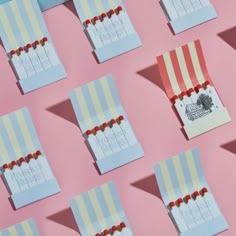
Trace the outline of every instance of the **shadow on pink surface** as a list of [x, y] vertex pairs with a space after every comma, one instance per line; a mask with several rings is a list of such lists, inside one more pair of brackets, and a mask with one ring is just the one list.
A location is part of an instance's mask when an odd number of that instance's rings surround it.
[[144, 191], [153, 195], [158, 198], [162, 201], [162, 199], [159, 188], [157, 184], [156, 178], [154, 174], [151, 175], [144, 178], [133, 183], [131, 183], [131, 186], [135, 187]]
[[236, 154], [236, 140], [232, 140], [234, 141], [229, 142], [220, 146], [225, 149], [226, 149], [226, 150], [231, 152], [235, 154]]
[[48, 111], [76, 125], [77, 127], [78, 125], [78, 124], [73, 108], [70, 100], [68, 99], [67, 99], [46, 109]]
[[160, 72], [157, 64], [153, 64], [155, 65], [152, 65], [141, 70], [136, 72], [139, 75], [143, 77], [151, 82], [165, 92], [165, 91], [161, 78]]
[[234, 27], [233, 27], [229, 29], [218, 34], [218, 36], [233, 48], [236, 50], [236, 26]]
[[78, 19], [78, 15], [74, 4], [73, 1], [69, 1], [63, 4], [68, 10], [70, 10]]
[[79, 233], [80, 233], [75, 220], [71, 209], [69, 208], [68, 208], [59, 212], [47, 217], [47, 219], [59, 224], [64, 225], [64, 226], [69, 228]]

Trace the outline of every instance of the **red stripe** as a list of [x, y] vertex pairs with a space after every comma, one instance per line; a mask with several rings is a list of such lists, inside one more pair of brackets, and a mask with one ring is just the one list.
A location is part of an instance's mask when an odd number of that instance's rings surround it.
[[166, 66], [163, 55], [157, 57], [157, 62], [159, 67], [160, 75], [161, 75], [163, 84], [166, 91], [167, 95], [169, 98], [170, 99], [175, 95], [170, 82], [168, 74], [166, 67]]
[[194, 87], [198, 85], [199, 83], [197, 79], [193, 64], [189, 49], [188, 45], [184, 45], [183, 47], [182, 45], [182, 48], [186, 64], [190, 77], [191, 80]]
[[208, 80], [211, 84], [212, 82], [208, 72], [204, 57], [202, 49], [200, 42], [200, 40], [198, 40], [194, 42], [195, 44], [196, 49], [199, 60], [200, 66], [204, 76], [206, 80]]
[[179, 87], [181, 92], [186, 92], [187, 90], [187, 88], [184, 81], [180, 67], [176, 52], [177, 51], [173, 50], [170, 53], [170, 55], [172, 63], [176, 77]]

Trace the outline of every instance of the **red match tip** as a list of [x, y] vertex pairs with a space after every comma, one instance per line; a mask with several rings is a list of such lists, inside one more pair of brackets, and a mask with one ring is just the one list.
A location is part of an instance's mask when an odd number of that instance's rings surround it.
[[203, 188], [202, 191], [203, 195], [204, 194], [209, 191], [207, 189], [207, 188]]
[[98, 21], [99, 19], [96, 15], [94, 18], [94, 22]]
[[192, 198], [191, 197], [190, 195], [186, 195], [185, 199], [188, 201]]
[[119, 12], [123, 10], [121, 6], [120, 5], [117, 9], [118, 13]]
[[4, 164], [3, 167], [3, 169], [8, 169], [8, 167], [9, 169], [8, 164]]
[[33, 155], [32, 154], [28, 154], [28, 156], [27, 156], [29, 160], [32, 159], [33, 159]]
[[170, 208], [172, 208], [176, 205], [175, 204], [174, 202], [170, 202], [169, 205]]
[[88, 18], [85, 22], [87, 26], [88, 25], [92, 23], [91, 22]]
[[190, 94], [194, 92], [194, 90], [195, 89], [191, 88], [188, 90], [189, 94]]
[[40, 44], [38, 40], [37, 39], [34, 43], [35, 45], [39, 45]]
[[92, 134], [92, 131], [91, 130], [87, 130], [86, 133], [87, 137], [88, 136]]
[[22, 48], [24, 47], [19, 47], [19, 49], [18, 49], [20, 52], [25, 50]]
[[109, 231], [108, 230], [104, 230], [104, 233], [103, 231], [104, 235], [108, 235], [109, 233]]
[[122, 229], [126, 227], [126, 225], [123, 221], [122, 223], [121, 221], [120, 226]]
[[22, 156], [19, 160], [21, 164], [22, 163], [26, 161], [25, 160]]
[[181, 95], [182, 97], [187, 96], [187, 93], [186, 92], [182, 92]]
[[203, 87], [199, 84], [199, 85], [196, 86], [195, 89], [197, 92]]
[[207, 79], [207, 81], [205, 81], [205, 86], [210, 85], [210, 83]]
[[104, 129], [109, 126], [108, 125], [108, 124], [106, 122], [102, 124], [102, 126]]
[[115, 14], [114, 10], [111, 9], [109, 12], [109, 13], [111, 17], [114, 13]]
[[177, 202], [180, 206], [181, 203], [183, 203], [183, 199], [181, 198], [180, 197], [177, 201]]
[[171, 99], [171, 100], [174, 104], [176, 100], [180, 98], [176, 95], [174, 95]]
[[95, 236], [101, 236], [98, 232]]
[[41, 40], [43, 40], [43, 42], [47, 42], [48, 41], [47, 37], [45, 37]]
[[28, 49], [32, 47], [32, 45], [31, 44], [27, 44], [26, 46]]
[[40, 151], [39, 150], [37, 151], [36, 152], [37, 157], [42, 155]]
[[12, 55], [16, 54], [15, 50], [13, 50], [9, 53]]
[[96, 132], [100, 130], [100, 129], [97, 125], [94, 129]]
[[115, 119], [112, 119], [110, 122], [112, 125], [116, 123]]
[[199, 192], [197, 191], [196, 190], [193, 194], [196, 199], [199, 195]]
[[120, 118], [117, 118], [121, 121], [125, 119], [124, 118], [121, 114], [121, 116], [118, 117]]
[[107, 17], [106, 13], [102, 13], [101, 16], [102, 20], [103, 19]]
[[112, 226], [112, 231], [114, 232], [118, 230], [116, 226]]
[[13, 161], [11, 162], [12, 166], [13, 166], [17, 165], [16, 161]]

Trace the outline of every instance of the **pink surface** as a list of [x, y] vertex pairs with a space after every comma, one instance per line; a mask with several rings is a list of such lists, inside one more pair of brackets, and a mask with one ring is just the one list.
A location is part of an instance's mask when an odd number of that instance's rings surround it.
[[[236, 125], [235, 121], [236, 113], [235, 105], [236, 95], [235, 91], [236, 57], [236, 31], [234, 27], [236, 20], [236, 0], [212, 0], [219, 18], [187, 31], [174, 37], [167, 25], [167, 21], [157, 0], [138, 1], [134, 0], [124, 0], [125, 4], [132, 20], [143, 42], [143, 47], [99, 65], [94, 58], [91, 52], [91, 47], [84, 33], [81, 25], [76, 15], [72, 2], [60, 6], [45, 12], [44, 16], [50, 32], [63, 62], [68, 73], [68, 79], [59, 82], [26, 95], [21, 95], [20, 91], [16, 85], [16, 79], [9, 65], [4, 49], [0, 46], [0, 99], [1, 103], [0, 116], [25, 106], [29, 108], [41, 142], [62, 189], [61, 193], [16, 211], [12, 209], [8, 199], [8, 193], [2, 181], [0, 181], [0, 229], [4, 228], [30, 217], [34, 217], [40, 230], [41, 235], [73, 236], [79, 234], [67, 201], [72, 197], [110, 180], [115, 182], [123, 205], [135, 235], [159, 235], [172, 236], [177, 234], [173, 224], [169, 217], [160, 197], [154, 175], [153, 165], [160, 161], [186, 150], [195, 147], [199, 148], [206, 177], [220, 206], [230, 226], [230, 230], [222, 234], [226, 236], [236, 236], [235, 206], [236, 192], [235, 187], [236, 173], [235, 169], [236, 163]], [[100, 177], [93, 165], [93, 159], [84, 143], [83, 138], [77, 124], [68, 95], [70, 90], [109, 73], [113, 73], [121, 99], [131, 123], [145, 151], [145, 157], [141, 159]], [[190, 141], [186, 140], [180, 129], [181, 125], [172, 109], [169, 101], [162, 88], [156, 64], [155, 56], [196, 39], [200, 39], [210, 75], [225, 105], [228, 109], [233, 121], [229, 124], [202, 135]]]

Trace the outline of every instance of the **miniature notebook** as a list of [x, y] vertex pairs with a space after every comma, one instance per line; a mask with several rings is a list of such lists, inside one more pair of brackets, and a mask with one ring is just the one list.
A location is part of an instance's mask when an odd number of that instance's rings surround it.
[[205, 178], [201, 164], [198, 150], [196, 148], [180, 154], [161, 162], [154, 167], [156, 177], [162, 198], [171, 218], [173, 221], [178, 231], [180, 236], [211, 236], [222, 232], [229, 228], [227, 223], [217, 204]]
[[20, 85], [24, 94], [62, 79], [67, 76], [64, 68], [57, 54], [43, 18], [42, 13], [36, 0], [5, 0], [0, 2], [0, 36], [7, 54], [8, 54], [10, 63], [18, 79]]
[[111, 74], [99, 79], [71, 91], [70, 93], [70, 97], [79, 125], [88, 146], [92, 153], [101, 174], [105, 173], [142, 157], [144, 154], [141, 146], [137, 140], [121, 104], [115, 84]]
[[97, 1], [89, 0], [74, 0], [74, 3], [79, 16], [80, 20], [84, 27], [84, 30], [93, 48], [98, 60], [100, 63], [122, 54], [129, 51], [141, 46], [142, 44], [137, 33], [134, 28], [126, 10], [123, 4], [122, 0], [95, 0]]
[[69, 1], [70, 0], [38, 0], [39, 5], [42, 11], [44, 11], [48, 9], [59, 5], [65, 3]]
[[203, 23], [211, 20], [217, 17], [217, 14], [210, 0], [160, 0], [160, 5], [161, 5], [172, 28], [174, 32], [174, 34], [177, 34], [182, 32], [188, 29], [196, 26]]
[[117, 191], [113, 182], [109, 182], [104, 184], [99, 187], [95, 188], [76, 197], [70, 200], [70, 205], [73, 213], [80, 232], [81, 236], [110, 235], [109, 233], [116, 235], [133, 236], [133, 234], [127, 218], [120, 201]]
[[10, 227], [3, 230], [0, 230], [0, 236], [38, 236], [40, 235], [37, 227], [35, 223], [34, 219], [31, 218], [31, 219], [26, 220], [22, 222]]
[[0, 166], [1, 166], [0, 170], [2, 174], [2, 178], [8, 190], [15, 209], [17, 209], [42, 199], [60, 192], [60, 188], [55, 177], [54, 176], [48, 163], [44, 153], [37, 135], [28, 110], [26, 107], [21, 109], [0, 117]]
[[188, 44], [166, 53], [157, 57], [157, 61], [165, 90], [168, 97], [173, 103], [184, 126], [183, 127], [189, 139], [227, 123], [231, 120], [226, 108], [223, 105], [212, 82], [208, 72], [199, 40], [188, 43]]

